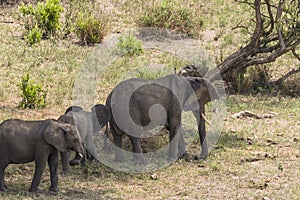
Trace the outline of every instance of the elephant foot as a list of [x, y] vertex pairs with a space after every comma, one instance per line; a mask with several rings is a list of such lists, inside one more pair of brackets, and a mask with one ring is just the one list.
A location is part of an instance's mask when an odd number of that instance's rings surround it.
[[195, 155], [197, 156], [194, 156], [194, 160], [203, 160], [207, 158], [209, 156], [206, 154], [200, 154], [199, 156]]
[[69, 174], [70, 173], [70, 169], [63, 169], [63, 174]]
[[39, 189], [36, 187], [30, 187], [29, 190], [29, 192], [37, 192]]
[[49, 190], [51, 192], [57, 193], [59, 190], [57, 186], [53, 187], [50, 187]]
[[191, 159], [191, 155], [186, 152], [183, 153], [183, 154], [179, 156], [178, 160], [185, 160], [186, 162], [190, 162], [192, 158]]
[[69, 164], [72, 166], [76, 165], [80, 165], [81, 161], [82, 160], [78, 160], [74, 159], [70, 161], [69, 160]]
[[4, 191], [3, 192], [7, 191], [8, 188], [5, 186], [4, 187], [0, 187], [0, 191]]

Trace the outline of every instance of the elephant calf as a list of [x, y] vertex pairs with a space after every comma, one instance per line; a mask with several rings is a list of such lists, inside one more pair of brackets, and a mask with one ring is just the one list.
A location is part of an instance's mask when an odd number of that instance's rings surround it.
[[86, 154], [81, 161], [79, 154], [76, 154], [75, 158], [69, 162], [70, 154], [69, 152], [64, 152], [61, 154], [62, 160], [63, 170], [66, 174], [69, 170], [69, 163], [72, 165], [77, 165], [85, 162], [86, 157], [91, 160], [96, 159], [97, 161], [98, 157], [96, 150], [93, 137], [93, 134], [99, 132], [102, 127], [107, 126], [110, 116], [108, 108], [104, 105], [98, 104], [91, 108], [91, 112], [84, 111], [81, 107], [77, 106], [70, 106], [66, 111], [64, 115], [60, 116], [58, 120], [75, 126], [78, 130], [83, 143], [86, 150]]
[[41, 180], [41, 178], [47, 161], [49, 166], [51, 185], [49, 189], [51, 191], [58, 192], [58, 151], [65, 152], [68, 150], [72, 150], [78, 152], [81, 156], [84, 152], [81, 140], [78, 131], [74, 126], [51, 119], [38, 121], [25, 121], [18, 119], [11, 119], [5, 121], [0, 124], [0, 191], [4, 191], [8, 189], [4, 181], [4, 175], [6, 167], [10, 164], [28, 163], [29, 162], [35, 161], [35, 173], [29, 191], [34, 192], [38, 190], [38, 186]]

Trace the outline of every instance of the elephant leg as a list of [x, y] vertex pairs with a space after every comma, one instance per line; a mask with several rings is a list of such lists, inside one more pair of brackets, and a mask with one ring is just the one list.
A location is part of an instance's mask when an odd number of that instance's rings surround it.
[[38, 190], [38, 186], [40, 183], [42, 175], [46, 165], [47, 160], [47, 156], [45, 155], [40, 155], [44, 153], [42, 152], [39, 153], [41, 154], [36, 155], [35, 160], [35, 171], [34, 176], [32, 181], [31, 186], [29, 190], [31, 192], [36, 192]]
[[116, 155], [115, 160], [117, 162], [124, 162], [124, 155], [121, 148], [122, 140], [122, 136], [124, 133], [122, 131], [117, 128], [116, 128], [112, 125], [110, 125], [113, 137], [115, 144], [118, 147], [115, 147], [115, 151]]
[[87, 150], [86, 151], [86, 160], [91, 161], [93, 161], [95, 159], [93, 155]]
[[170, 131], [169, 138], [170, 142], [169, 147], [169, 159], [174, 160], [172, 159], [177, 159], [178, 151], [179, 142], [181, 133], [180, 133], [181, 131], [179, 127], [174, 123], [170, 123]]
[[7, 190], [7, 186], [5, 184], [4, 180], [5, 170], [7, 166], [7, 165], [3, 166], [0, 166], [0, 191], [6, 191]]
[[66, 173], [67, 173], [71, 170], [70, 169], [69, 161], [71, 153], [70, 151], [65, 151], [67, 152], [60, 152], [62, 163], [63, 172]]
[[133, 148], [134, 156], [134, 160], [138, 162], [136, 163], [141, 163], [141, 164], [145, 163], [144, 155], [143, 155], [142, 151], [141, 142], [140, 138], [134, 137], [129, 135], [129, 138], [132, 144]]
[[179, 139], [179, 143], [178, 154], [177, 156], [181, 159], [187, 159], [188, 157], [188, 155], [186, 151], [186, 143], [185, 143], [182, 131], [178, 131], [180, 132], [178, 134], [180, 135]]
[[49, 190], [54, 192], [58, 192], [58, 186], [57, 188], [58, 182], [58, 153], [54, 153], [50, 155], [48, 159], [48, 163], [50, 172], [50, 176], [51, 184]]
[[92, 156], [89, 157], [94, 157], [97, 161], [98, 159], [98, 155], [96, 151], [96, 148], [94, 142], [92, 133], [90, 133], [86, 138], [86, 148], [88, 153], [85, 155], [88, 156], [88, 154]]
[[116, 156], [115, 161], [118, 162], [123, 162], [124, 160], [124, 155], [121, 148], [122, 138], [123, 137], [119, 135], [115, 135], [113, 136], [116, 146], [117, 146], [116, 149]]
[[109, 150], [109, 145], [107, 141], [108, 139], [108, 124], [106, 124], [105, 127], [106, 127], [104, 132], [103, 139], [104, 140], [102, 149], [104, 152], [108, 152]]
[[206, 114], [205, 113], [205, 105], [201, 105], [200, 110], [194, 112], [195, 117], [197, 118], [198, 126], [198, 131], [200, 140], [201, 148], [201, 152], [199, 157], [197, 158], [201, 159], [204, 159], [208, 157], [208, 147], [206, 135], [206, 127], [204, 118], [202, 117], [200, 113]]

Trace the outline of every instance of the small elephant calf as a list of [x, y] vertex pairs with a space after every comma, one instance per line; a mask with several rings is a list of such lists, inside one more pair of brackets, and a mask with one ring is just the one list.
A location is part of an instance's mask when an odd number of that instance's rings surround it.
[[51, 119], [38, 121], [25, 121], [18, 119], [11, 119], [5, 121], [0, 124], [0, 191], [4, 191], [8, 189], [4, 181], [4, 174], [6, 167], [10, 164], [28, 163], [29, 162], [35, 161], [35, 173], [29, 191], [34, 192], [38, 190], [38, 186], [41, 180], [41, 178], [47, 162], [49, 166], [51, 185], [49, 189], [51, 191], [58, 192], [58, 151], [65, 152], [68, 150], [72, 150], [78, 152], [81, 156], [84, 152], [84, 151], [78, 131], [74, 126]]
[[86, 159], [93, 160], [95, 159], [98, 160], [98, 157], [95, 145], [94, 143], [93, 134], [99, 132], [105, 125], [107, 134], [107, 126], [110, 116], [109, 110], [106, 106], [101, 104], [97, 104], [92, 107], [90, 112], [85, 111], [79, 106], [71, 106], [67, 108], [64, 115], [60, 116], [58, 120], [75, 126], [78, 130], [82, 141], [86, 150], [86, 154], [84, 155], [83, 160], [77, 153], [75, 158], [69, 161], [70, 156], [70, 152], [63, 152], [61, 153], [63, 169], [64, 173], [68, 173], [70, 169], [69, 164], [72, 165], [84, 164]]

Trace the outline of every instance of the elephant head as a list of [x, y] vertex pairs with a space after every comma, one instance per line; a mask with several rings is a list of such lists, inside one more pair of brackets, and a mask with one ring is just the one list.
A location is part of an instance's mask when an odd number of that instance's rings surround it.
[[221, 98], [220, 97], [218, 90], [214, 84], [207, 80], [207, 79], [199, 77], [182, 77], [188, 81], [192, 89], [188, 90], [189, 89], [186, 89], [186, 93], [188, 93], [183, 96], [187, 97], [186, 101], [184, 102], [183, 109], [184, 110], [189, 111], [187, 110], [193, 111], [197, 110], [202, 106], [213, 100]]
[[204, 78], [194, 78], [188, 77], [190, 78], [187, 78], [191, 85], [191, 86], [195, 92], [196, 95], [199, 102], [203, 104], [205, 104], [211, 101], [219, 98], [219, 94], [217, 88], [208, 80]]
[[66, 109], [65, 114], [71, 111], [77, 112], [83, 110], [82, 107], [78, 106], [70, 106]]
[[45, 128], [42, 133], [44, 138], [47, 143], [52, 145], [53, 146], [58, 150], [62, 152], [66, 152], [68, 150], [72, 150], [77, 152], [82, 155], [83, 155], [84, 151], [82, 144], [82, 142], [79, 134], [75, 126], [68, 124], [56, 121], [51, 121]]

